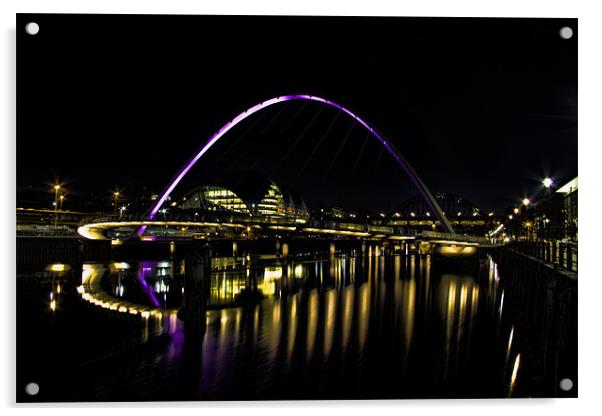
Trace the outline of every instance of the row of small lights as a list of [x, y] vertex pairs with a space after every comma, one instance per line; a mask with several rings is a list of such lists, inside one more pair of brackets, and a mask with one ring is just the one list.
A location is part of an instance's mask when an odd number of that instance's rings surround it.
[[[107, 310], [123, 314], [128, 314], [134, 316], [140, 316], [145, 321], [152, 317], [160, 322], [164, 317], [163, 311], [157, 310], [140, 309], [142, 306], [133, 307], [126, 303], [114, 300], [110, 301], [106, 301], [101, 299], [90, 292], [87, 292], [84, 285], [80, 285], [76, 289], [83, 299], [91, 304]], [[212, 324], [217, 318], [213, 312], [209, 310], [206, 319], [206, 324]], [[169, 316], [175, 314], [175, 310], [165, 310], [166, 315]], [[227, 317], [222, 316], [219, 320], [222, 324], [228, 321]]]
[[142, 310], [125, 303], [117, 301], [109, 301], [103, 300], [91, 293], [87, 291], [84, 285], [77, 286], [77, 292], [81, 295], [82, 299], [92, 304], [108, 310], [115, 311], [119, 313], [128, 313], [132, 315], [139, 315], [146, 320], [152, 316], [157, 319], [161, 319], [163, 315], [161, 311], [156, 311]]
[[[547, 176], [546, 178], [542, 180], [542, 184], [544, 187], [549, 189], [553, 185], [553, 180]], [[115, 206], [117, 206], [117, 202], [120, 195], [120, 191], [115, 191], [113, 195], [115, 199]], [[522, 201], [523, 205], [526, 207], [531, 203], [530, 199], [525, 197]], [[55, 184], [54, 187], [55, 192], [59, 193], [58, 192], [61, 188], [61, 184]], [[123, 207], [119, 208], [121, 215], [126, 210], [126, 206], [121, 206]], [[514, 208], [514, 214], [519, 214], [519, 208]], [[160, 212], [165, 215], [167, 211], [164, 207]], [[409, 213], [413, 218], [417, 215], [413, 212]], [[394, 216], [396, 217], [400, 217], [400, 213], [395, 213]], [[64, 195], [60, 196], [61, 204], [64, 198]], [[492, 216], [495, 214], [491, 211], [487, 216]], [[57, 208], [57, 200], [52, 204]], [[477, 216], [479, 212], [474, 212], [472, 216]], [[514, 219], [512, 213], [509, 217], [510, 220]], [[430, 217], [430, 212], [426, 212], [426, 216]], [[462, 216], [462, 212], [458, 212], [458, 216]], [[381, 213], [380, 216], [385, 217], [385, 213]], [[355, 217], [355, 214], [351, 214], [350, 217]], [[175, 206], [174, 202], [171, 206]], [[323, 208], [321, 211], [323, 212]]]

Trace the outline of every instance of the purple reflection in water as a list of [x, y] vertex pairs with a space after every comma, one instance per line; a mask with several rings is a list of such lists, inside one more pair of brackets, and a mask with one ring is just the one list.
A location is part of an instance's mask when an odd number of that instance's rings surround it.
[[141, 262], [139, 265], [138, 271], [136, 275], [138, 280], [149, 299], [155, 307], [160, 308], [161, 306], [160, 302], [158, 301], [152, 288], [148, 284], [145, 279], [146, 275], [150, 272], [152, 267], [154, 263], [146, 261], [148, 262]]

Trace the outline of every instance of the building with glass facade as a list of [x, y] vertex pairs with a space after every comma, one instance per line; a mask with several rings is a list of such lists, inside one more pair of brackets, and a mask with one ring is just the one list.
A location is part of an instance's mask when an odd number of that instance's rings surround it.
[[305, 223], [309, 217], [309, 212], [305, 201], [296, 193], [277, 184], [272, 180], [253, 173], [243, 173], [238, 176], [230, 175], [219, 180], [216, 184], [199, 186], [185, 196], [178, 204], [178, 208], [182, 210], [199, 210], [209, 212], [217, 212], [237, 214], [262, 218], [288, 219], [300, 223]]

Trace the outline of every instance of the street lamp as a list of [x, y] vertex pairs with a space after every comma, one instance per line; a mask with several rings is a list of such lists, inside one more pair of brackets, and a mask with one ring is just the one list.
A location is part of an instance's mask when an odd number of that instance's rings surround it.
[[553, 180], [551, 178], [547, 177], [546, 178], [542, 180], [542, 184], [544, 187], [549, 189], [553, 183]]
[[530, 200], [528, 198], [524, 198], [522, 201], [522, 202], [525, 207], [529, 205], [530, 204]]
[[120, 194], [119, 191], [115, 191], [117, 192], [114, 192], [114, 213], [117, 214], [117, 209], [118, 199]]
[[60, 210], [62, 211], [63, 202], [64, 198], [64, 195], [60, 195]]
[[514, 208], [513, 212], [515, 213], [513, 214], [518, 214], [519, 212], [519, 208]]
[[58, 193], [60, 189], [61, 188], [59, 184], [55, 184], [57, 185], [54, 185], [55, 196], [54, 203], [54, 212], [55, 210], [54, 217], [54, 228], [57, 228], [58, 207]]
[[551, 178], [547, 177], [542, 180], [542, 185], [544, 186], [545, 190], [546, 197], [547, 199], [550, 195], [551, 189], [550, 189], [553, 184], [553, 180]]

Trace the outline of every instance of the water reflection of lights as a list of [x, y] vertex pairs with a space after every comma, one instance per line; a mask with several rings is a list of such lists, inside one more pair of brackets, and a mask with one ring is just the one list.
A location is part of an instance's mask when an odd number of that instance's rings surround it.
[[154, 293], [153, 288], [151, 288], [145, 278], [149, 275], [150, 267], [148, 267], [148, 262], [141, 262], [138, 269], [136, 273], [136, 277], [141, 287], [154, 307], [159, 308], [161, 305]]
[[294, 276], [299, 279], [303, 277], [303, 265], [301, 264], [297, 264], [294, 269]]
[[[211, 288], [219, 289], [221, 298], [226, 294], [236, 296], [245, 288], [256, 289], [265, 296], [253, 307], [248, 308], [209, 310], [206, 315], [207, 329], [205, 340], [213, 337], [215, 348], [223, 344], [227, 348], [240, 337], [241, 343], [257, 341], [268, 360], [276, 360], [280, 353], [290, 364], [298, 354], [305, 355], [307, 361], [335, 356], [341, 351], [365, 352], [374, 330], [380, 330], [374, 318], [388, 312], [393, 291], [395, 310], [396, 341], [405, 346], [404, 354], [411, 350], [410, 346], [416, 342], [415, 326], [419, 324], [421, 305], [439, 299], [442, 316], [441, 334], [446, 343], [447, 353], [459, 354], [466, 347], [478, 302], [479, 290], [474, 279], [467, 276], [445, 275], [433, 280], [440, 283], [434, 292], [429, 285], [430, 257], [401, 256], [389, 262], [380, 257], [349, 258], [303, 263], [292, 262], [276, 266], [241, 268], [212, 274]], [[120, 299], [104, 297], [97, 284], [107, 268], [99, 265], [84, 265], [87, 283], [77, 288], [84, 300], [98, 307], [111, 310], [116, 314], [126, 314], [130, 319], [148, 322], [151, 333], [155, 324], [174, 328], [179, 324], [174, 311], [131, 304]], [[168, 279], [160, 279], [150, 284], [157, 293], [181, 289]], [[353, 285], [355, 263], [362, 274]], [[295, 280], [304, 277], [308, 279], [301, 290], [296, 290], [300, 283]], [[334, 264], [333, 280], [329, 279], [328, 270], [330, 264]], [[247, 341], [240, 333], [252, 332]], [[212, 291], [210, 295], [214, 306], [216, 294]], [[322, 273], [324, 281], [320, 286], [319, 277]], [[317, 287], [304, 289], [314, 282]], [[390, 274], [394, 279], [382, 279]], [[372, 278], [364, 280], [369, 272]]]
[[84, 264], [82, 268], [82, 285], [87, 283], [91, 275], [95, 273], [95, 268], [90, 264]]
[[413, 279], [402, 282], [401, 288], [402, 292], [402, 305], [403, 315], [405, 318], [404, 333], [406, 345], [409, 345], [413, 337], [414, 319], [415, 315], [416, 295], [416, 281]]
[[306, 345], [307, 361], [310, 361], [313, 354], [315, 340], [316, 336], [317, 328], [317, 323], [319, 312], [319, 308], [318, 293], [317, 289], [312, 289], [309, 294], [308, 307], [307, 330], [307, 338]]
[[353, 315], [355, 288], [351, 284], [344, 289], [343, 296], [343, 316], [342, 339], [342, 343], [343, 351], [346, 350], [349, 342], [351, 331], [351, 327]]
[[48, 266], [47, 270], [58, 273], [63, 272], [69, 271], [70, 270], [70, 266], [65, 264], [60, 263], [56, 263], [49, 266]]
[[169, 292], [169, 286], [164, 279], [161, 279], [156, 281], [154, 287], [154, 291], [158, 293], [165, 293]]
[[264, 272], [263, 279], [258, 283], [257, 288], [263, 295], [268, 296], [273, 296], [276, 292], [276, 281], [281, 279], [283, 274], [283, 269], [280, 265], [275, 267], [265, 267]]
[[520, 354], [517, 354], [514, 363], [510, 381], [509, 394], [511, 396], [513, 392], [515, 387], [519, 369], [520, 367]]
[[324, 336], [323, 335], [324, 343], [324, 354], [327, 358], [330, 354], [333, 342], [334, 334], [334, 329], [336, 316], [337, 300], [337, 294], [335, 288], [326, 293], [325, 298], [325, 313]]
[[459, 257], [471, 255], [475, 254], [477, 249], [473, 246], [450, 245], [448, 246], [442, 246], [438, 247], [438, 252], [444, 256], [455, 257]]
[[288, 333], [287, 356], [287, 360], [290, 362], [292, 359], [298, 329], [297, 308], [297, 303], [298, 295], [290, 297], [290, 302], [288, 302], [289, 311], [288, 314]]
[[368, 283], [364, 283], [359, 290], [359, 314], [358, 321], [359, 329], [358, 336], [359, 346], [362, 351], [365, 346], [367, 340], [370, 318], [370, 288]]
[[62, 290], [61, 282], [60, 277], [63, 272], [67, 272], [71, 270], [71, 267], [68, 265], [60, 263], [57, 263], [46, 266], [46, 270], [51, 272], [51, 289], [48, 295], [49, 299], [49, 309], [53, 312], [57, 310]]
[[505, 292], [503, 291], [502, 290], [500, 304], [499, 309], [499, 313], [501, 316], [502, 312], [504, 303], [504, 296]]
[[112, 267], [117, 270], [125, 270], [130, 268], [130, 266], [128, 263], [124, 262], [116, 262], [112, 264]]
[[[95, 264], [84, 264], [82, 270], [82, 285], [78, 286], [76, 290], [80, 295], [83, 300], [97, 307], [119, 314], [125, 314], [138, 317], [145, 323], [152, 319], [156, 322], [156, 326], [158, 333], [165, 331], [172, 333], [176, 330], [175, 321], [177, 310], [173, 309], [169, 310], [163, 310], [156, 308], [151, 308], [118, 299], [111, 296], [102, 290], [100, 283], [106, 268], [101, 265]], [[118, 269], [114, 263], [111, 267]]]
[[278, 266], [274, 267], [265, 267], [264, 275], [264, 279], [270, 280], [279, 279], [282, 277], [282, 273], [283, 271], [281, 266]]
[[457, 353], [462, 344], [469, 339], [476, 315], [476, 311], [478, 307], [478, 285], [472, 277], [447, 274], [443, 274], [441, 280], [439, 291], [439, 297], [441, 306], [442, 318], [445, 323], [445, 359], [446, 363], [450, 359], [453, 352]]

